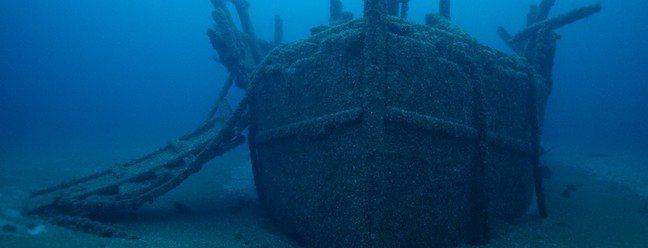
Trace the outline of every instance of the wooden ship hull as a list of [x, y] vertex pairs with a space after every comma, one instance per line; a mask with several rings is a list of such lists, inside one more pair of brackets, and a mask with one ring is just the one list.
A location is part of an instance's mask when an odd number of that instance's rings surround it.
[[[204, 163], [243, 143], [246, 128], [257, 190], [262, 207], [287, 234], [307, 247], [453, 247], [461, 243], [486, 244], [490, 240], [493, 223], [512, 220], [528, 211], [535, 193], [539, 217], [546, 217], [540, 166], [540, 132], [547, 98], [551, 90], [551, 71], [556, 42], [559, 36], [552, 30], [601, 11], [598, 3], [552, 18], [546, 18], [554, 0], [545, 0], [531, 8], [526, 29], [513, 36], [501, 27], [497, 32], [517, 55], [509, 55], [480, 44], [449, 22], [449, 0], [440, 0], [440, 15], [427, 15], [426, 26], [406, 21], [407, 0], [365, 0], [364, 18], [352, 21], [349, 13], [344, 13], [340, 0], [331, 0], [331, 26], [317, 27], [309, 39], [281, 45], [282, 21], [277, 17], [274, 43], [256, 39], [245, 0], [230, 0], [240, 18], [241, 32], [236, 26], [224, 0], [212, 0], [215, 25], [207, 32], [218, 55], [216, 59], [229, 69], [230, 75], [205, 123], [194, 131], [145, 156], [98, 173], [66, 182], [32, 193], [23, 211], [27, 214], [40, 216], [53, 223], [106, 237], [138, 238], [120, 229], [94, 220], [93, 216], [117, 210], [135, 209], [169, 191], [200, 170]], [[243, 98], [232, 110], [225, 98], [232, 84], [247, 90]]]
[[358, 20], [326, 30], [306, 40], [286, 45], [268, 54], [255, 76], [255, 88], [252, 92], [250, 140], [254, 173], [260, 199], [264, 207], [284, 229], [309, 247], [432, 247], [449, 246], [488, 236], [488, 225], [493, 219], [510, 220], [523, 214], [532, 202], [534, 186], [534, 162], [537, 158], [538, 129], [549, 90], [545, 81], [521, 58], [505, 54], [480, 44], [440, 18], [431, 26], [414, 24], [396, 17], [387, 17], [379, 30], [372, 30], [367, 20]]

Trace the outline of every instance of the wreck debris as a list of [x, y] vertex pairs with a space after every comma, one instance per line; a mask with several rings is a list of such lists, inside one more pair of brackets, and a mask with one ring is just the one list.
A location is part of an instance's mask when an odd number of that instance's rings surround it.
[[59, 215], [49, 217], [48, 221], [54, 224], [72, 229], [80, 232], [94, 234], [101, 237], [108, 238], [138, 239], [140, 238], [130, 234], [124, 231], [123, 229], [113, 226], [96, 221], [93, 221], [89, 219], [76, 216], [67, 216]]
[[[536, 33], [541, 29], [554, 30], [566, 25], [587, 17], [600, 11], [602, 9], [601, 4], [597, 3], [592, 5], [587, 6], [576, 9], [569, 12], [550, 19], [537, 19], [536, 22], [529, 26], [525, 29], [521, 31], [512, 38], [508, 43], [520, 43], [528, 39]], [[539, 18], [543, 16], [538, 15]]]
[[32, 193], [25, 211], [30, 214], [61, 214], [87, 216], [95, 212], [113, 209], [133, 209], [153, 200], [159, 196], [174, 188], [190, 175], [200, 170], [202, 164], [215, 157], [243, 143], [243, 137], [239, 134], [243, 127], [240, 120], [243, 116], [243, 109], [223, 119], [217, 119], [206, 123], [195, 131], [146, 156], [95, 174], [50, 188]]
[[109, 228], [95, 221], [89, 220], [92, 216], [102, 212], [108, 212], [120, 209], [135, 209], [146, 203], [150, 202], [174, 188], [191, 175], [199, 171], [204, 163], [243, 143], [245, 138], [240, 134], [247, 125], [247, 96], [242, 101], [231, 115], [209, 121], [191, 133], [148, 155], [102, 172], [46, 189], [32, 193], [25, 208], [27, 214], [42, 216], [53, 223], [61, 225], [86, 232], [92, 232], [101, 236], [110, 234], [110, 237], [119, 237], [128, 238], [129, 236], [114, 232]]
[[246, 0], [227, 0], [233, 3], [237, 11], [241, 25], [243, 31], [239, 31], [236, 27], [227, 7], [224, 0], [211, 0], [214, 10], [212, 13], [212, 17], [215, 23], [208, 31], [212, 46], [218, 53], [218, 60], [227, 68], [234, 80], [236, 86], [246, 90], [250, 75], [256, 66], [265, 55], [272, 47], [269, 42], [259, 40], [256, 36], [248, 11], [249, 5]]
[[330, 0], [330, 13], [329, 24], [331, 25], [335, 25], [341, 22], [342, 20], [342, 15], [343, 5], [341, 1], [342, 0]]
[[353, 19], [353, 13], [352, 13], [348, 11], [343, 11], [343, 6], [341, 2], [341, 0], [330, 0], [330, 12], [329, 25], [332, 26], [338, 25], [349, 21]]
[[[556, 0], [544, 0], [538, 5], [532, 5], [529, 9], [527, 16], [527, 27], [523, 30], [513, 36], [501, 26], [497, 28], [497, 32], [506, 45], [517, 54], [527, 59], [535, 69], [547, 82], [547, 86], [550, 93], [553, 82], [552, 77], [553, 66], [556, 49], [556, 41], [561, 37], [554, 31], [561, 27], [587, 17], [601, 11], [601, 5], [598, 3], [576, 9], [564, 14], [548, 19], [549, 13]], [[532, 152], [534, 153], [533, 170], [538, 210], [541, 217], [546, 218], [547, 212], [544, 196], [544, 191], [542, 183], [542, 170], [539, 158], [542, 153], [542, 149], [540, 145], [540, 126], [533, 125], [533, 145]], [[534, 113], [531, 118], [537, 118], [539, 113]], [[535, 89], [531, 89], [530, 95], [535, 95]], [[532, 102], [531, 105], [537, 105], [542, 103]], [[532, 108], [533, 111], [539, 108]]]
[[407, 13], [409, 9], [409, 0], [387, 0], [387, 14], [393, 16], [399, 16], [402, 18], [407, 19]]
[[[480, 44], [451, 24], [449, 0], [440, 0], [440, 14], [426, 20], [428, 27], [407, 22], [408, 0], [365, 0], [364, 19], [348, 22], [340, 1], [332, 0], [329, 27], [323, 26], [308, 41], [286, 44], [265, 57], [270, 47], [280, 44], [283, 31], [281, 19], [276, 15], [274, 44], [259, 40], [254, 33], [246, 0], [231, 0], [241, 20], [242, 32], [236, 28], [224, 0], [212, 0], [215, 25], [207, 32], [219, 60], [229, 71], [230, 75], [202, 127], [155, 152], [109, 170], [32, 194], [26, 212], [49, 217], [52, 222], [109, 237], [132, 237], [118, 230], [89, 219], [98, 212], [124, 208], [137, 208], [172, 189], [201, 168], [203, 163], [243, 143], [242, 131], [249, 126], [251, 159], [261, 202], [283, 225], [297, 227], [296, 233], [306, 236], [310, 245], [325, 240], [338, 244], [367, 244], [380, 247], [393, 247], [401, 235], [410, 236], [408, 247], [445, 246], [466, 242], [485, 245], [491, 238], [491, 218], [511, 219], [520, 216], [530, 204], [534, 185], [541, 216], [547, 217], [539, 168], [541, 123], [548, 90], [544, 70], [553, 57], [556, 37], [552, 30], [571, 21], [574, 17], [545, 20], [553, 1], [545, 1], [528, 14], [530, 36], [512, 36], [502, 28], [501, 34], [509, 44], [519, 43], [518, 51], [533, 63], [540, 61], [542, 65], [533, 68], [522, 59], [501, 53]], [[232, 85], [248, 90], [233, 112], [224, 98]], [[420, 238], [431, 229], [447, 231]], [[336, 88], [345, 94], [324, 94], [320, 93]], [[336, 215], [319, 218], [323, 208]], [[350, 197], [353, 206], [339, 206]], [[414, 53], [421, 56], [395, 56]], [[173, 204], [178, 209], [184, 209], [184, 205]], [[413, 97], [419, 100], [400, 102]], [[415, 203], [404, 207], [401, 202]], [[521, 103], [510, 107], [510, 101]], [[286, 172], [296, 174], [288, 178]]]
[[283, 43], [283, 21], [279, 15], [275, 15], [274, 20], [274, 46], [277, 46]]
[[[393, 247], [396, 237], [407, 237], [406, 247], [445, 246], [460, 242], [483, 244], [491, 240], [491, 218], [513, 219], [526, 212], [534, 193], [533, 160], [539, 156], [540, 129], [545, 100], [548, 94], [545, 80], [522, 58], [504, 54], [478, 44], [439, 15], [429, 21], [430, 27], [420, 26], [389, 15], [388, 1], [368, 0], [365, 4], [364, 18], [325, 29], [303, 41], [287, 44], [268, 55], [255, 74], [262, 80], [251, 104], [250, 149], [261, 204], [286, 232], [301, 236], [311, 247], [339, 246]], [[433, 152], [437, 140], [449, 141], [455, 138], [464, 142], [457, 149], [465, 160], [454, 158], [444, 161], [437, 159], [451, 155], [448, 144]], [[442, 234], [426, 233], [422, 238], [420, 230], [447, 230]], [[353, 206], [340, 208], [340, 201], [351, 200]], [[446, 114], [459, 114], [463, 120], [448, 119]], [[456, 208], [449, 209], [437, 202], [452, 202]], [[465, 106], [458, 110], [448, 110], [446, 106]], [[458, 177], [447, 177], [444, 167]], [[442, 182], [446, 187], [435, 187]], [[465, 173], [455, 171], [461, 167]]]
[[223, 85], [215, 102], [215, 103], [212, 108], [209, 112], [205, 121], [208, 121], [214, 118], [219, 109], [219, 107], [223, 106], [226, 102], [225, 98], [228, 94], [229, 90], [233, 84], [234, 80], [232, 76], [233, 75], [229, 75], [227, 79]]
[[598, 3], [575, 9], [567, 13], [547, 19], [551, 8], [554, 4], [556, 0], [544, 0], [538, 5], [532, 5], [527, 16], [527, 27], [515, 35], [511, 35], [507, 30], [502, 27], [498, 27], [497, 32], [502, 40], [517, 54], [526, 58], [544, 78], [551, 81], [553, 63], [556, 45], [556, 41], [561, 37], [555, 33], [555, 30], [561, 27], [592, 15], [600, 11], [603, 7]]
[[[214, 27], [210, 30], [212, 41], [216, 41], [220, 59], [233, 72], [221, 91], [216, 105], [208, 115], [208, 119], [201, 127], [154, 152], [124, 164], [119, 164], [107, 170], [32, 193], [25, 208], [25, 213], [42, 216], [54, 223], [82, 230], [113, 237], [128, 237], [89, 219], [97, 213], [119, 209], [135, 209], [176, 187], [189, 176], [199, 171], [204, 163], [243, 143], [245, 139], [241, 133], [247, 126], [247, 95], [239, 102], [236, 109], [232, 112], [225, 98], [233, 80], [239, 79], [240, 87], [247, 87], [248, 75], [255, 62], [251, 53], [253, 49], [252, 43], [242, 42], [250, 36], [245, 36], [233, 26], [229, 13], [224, 7], [224, 1], [214, 0], [215, 6], [214, 15], [220, 17]], [[215, 117], [216, 111], [220, 113], [219, 118]], [[226, 44], [225, 40], [235, 44]], [[265, 51], [259, 48], [258, 52]]]
[[400, 13], [400, 17], [404, 19], [407, 19], [407, 15], [409, 8], [409, 0], [402, 0], [401, 4]]
[[218, 53], [218, 59], [228, 70], [234, 79], [236, 85], [240, 88], [246, 88], [249, 78], [249, 74], [252, 69], [251, 66], [253, 59], [252, 54], [249, 50], [248, 42], [244, 40], [242, 33], [236, 28], [227, 8], [223, 0], [213, 0], [214, 10], [212, 13], [212, 18], [217, 21], [212, 28], [208, 29], [208, 35], [214, 48]]
[[[553, 63], [556, 50], [556, 41], [561, 37], [553, 31], [563, 26], [579, 20], [601, 11], [601, 5], [598, 3], [573, 10], [573, 11], [548, 19], [549, 13], [556, 0], [544, 0], [538, 5], [532, 5], [529, 9], [527, 16], [527, 27], [523, 30], [513, 36], [501, 26], [497, 28], [497, 32], [504, 42], [517, 54], [526, 58], [540, 75], [547, 81], [547, 87], [551, 93]], [[541, 217], [546, 218], [547, 212], [542, 181], [542, 169], [539, 159], [543, 152], [540, 143], [540, 126], [533, 124], [532, 147], [532, 153], [534, 154], [533, 169], [533, 174], [538, 207], [538, 211]], [[537, 111], [538, 107], [532, 107], [532, 118], [537, 118], [541, 115]], [[533, 86], [529, 95], [532, 96], [538, 94]], [[542, 104], [532, 100], [531, 105], [535, 106]], [[530, 96], [529, 99], [536, 99]], [[539, 121], [533, 122], [539, 124]]]
[[[558, 28], [589, 16], [600, 11], [602, 6], [598, 3], [575, 9], [570, 12], [548, 19], [549, 13], [552, 7], [555, 3], [555, 0], [544, 0], [538, 5], [532, 5], [527, 16], [527, 27], [515, 35], [511, 35], [507, 30], [502, 27], [498, 27], [497, 32], [502, 40], [517, 54], [525, 58], [546, 81], [550, 93], [553, 80], [552, 82], [552, 73], [557, 39], [561, 37], [554, 32]], [[532, 125], [532, 139], [533, 167], [534, 181], [539, 215], [544, 218], [547, 218], [547, 213], [542, 182], [542, 169], [539, 158], [542, 153], [542, 149], [540, 145], [540, 139], [541, 127], [537, 125]], [[535, 87], [531, 87], [529, 95], [530, 95], [531, 105], [538, 106], [544, 103], [536, 102], [533, 96], [537, 94]], [[542, 114], [537, 112], [539, 108], [535, 106], [532, 110], [531, 118], [537, 118]], [[540, 124], [539, 120], [532, 123]]]
[[440, 0], [439, 3], [439, 14], [444, 17], [448, 20], [451, 20], [450, 11], [450, 0]]
[[398, 16], [401, 2], [401, 0], [387, 0], [387, 14], [388, 14], [392, 16]]

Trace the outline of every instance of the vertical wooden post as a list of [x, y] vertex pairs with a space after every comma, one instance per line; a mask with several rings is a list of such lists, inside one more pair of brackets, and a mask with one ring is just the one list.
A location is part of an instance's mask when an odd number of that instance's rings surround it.
[[365, 206], [368, 214], [365, 218], [367, 228], [363, 243], [368, 247], [372, 247], [376, 244], [385, 243], [382, 236], [386, 217], [379, 211], [386, 200], [381, 190], [382, 185], [378, 184], [387, 176], [380, 172], [385, 164], [384, 152], [385, 132], [385, 125], [384, 121], [386, 110], [385, 91], [387, 76], [387, 36], [385, 18], [387, 14], [387, 0], [364, 0], [365, 33], [363, 53], [363, 83], [364, 91], [363, 96], [362, 138], [364, 143], [363, 176], [364, 183], [362, 187]]
[[409, 0], [401, 0], [401, 4], [400, 17], [404, 19], [407, 19], [407, 13], [409, 9], [409, 8], [408, 4]]
[[274, 32], [274, 44], [275, 46], [283, 43], [283, 21], [279, 15], [275, 15], [274, 20], [275, 27]]
[[548, 214], [547, 213], [542, 175], [540, 164], [541, 146], [540, 147], [541, 138], [540, 121], [538, 101], [538, 86], [534, 83], [529, 84], [529, 98], [531, 131], [531, 161], [533, 169], [533, 177], [538, 211], [541, 218], [547, 218]]
[[399, 6], [400, 0], [388, 0], [386, 8], [387, 8], [387, 12], [389, 15], [396, 16], [399, 14]]
[[334, 25], [338, 23], [342, 20], [342, 14], [343, 6], [341, 2], [341, 0], [330, 0], [330, 12], [329, 23], [330, 25]]
[[489, 203], [488, 191], [487, 187], [488, 183], [487, 181], [486, 158], [488, 150], [487, 123], [487, 119], [484, 84], [483, 80], [478, 76], [473, 76], [473, 117], [477, 131], [477, 137], [475, 145], [475, 154], [473, 155], [471, 172], [470, 173], [471, 190], [470, 200], [471, 204], [470, 209], [470, 223], [468, 232], [469, 236], [468, 242], [474, 245], [483, 245], [489, 243], [491, 233]]
[[449, 20], [451, 20], [450, 9], [450, 0], [440, 0], [439, 5], [439, 11], [440, 15], [444, 17]]

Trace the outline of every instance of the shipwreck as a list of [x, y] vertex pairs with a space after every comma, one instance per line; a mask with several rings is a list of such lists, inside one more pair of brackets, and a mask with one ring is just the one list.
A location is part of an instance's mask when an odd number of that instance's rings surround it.
[[[548, 17], [554, 0], [544, 0], [530, 9], [526, 28], [513, 36], [502, 27], [497, 32], [516, 54], [507, 54], [479, 43], [450, 22], [450, 0], [440, 0], [439, 14], [428, 14], [424, 25], [407, 21], [408, 0], [364, 0], [364, 16], [354, 19], [351, 13], [344, 11], [340, 0], [330, 0], [330, 24], [312, 28], [312, 35], [304, 40], [282, 44], [283, 25], [280, 17], [275, 17], [275, 41], [264, 41], [256, 37], [245, 0], [212, 0], [214, 25], [207, 33], [218, 54], [216, 59], [229, 69], [230, 76], [203, 126], [152, 153], [102, 172], [73, 180], [32, 193], [25, 211], [55, 223], [108, 237], [135, 238], [125, 232], [91, 219], [94, 213], [114, 209], [137, 208], [174, 188], [209, 160], [243, 144], [249, 145], [257, 192], [262, 206], [280, 228], [306, 247], [452, 247], [461, 243], [484, 244], [490, 241], [493, 220], [510, 221], [524, 214], [533, 202], [537, 203], [538, 216], [547, 217], [540, 166], [541, 134], [546, 103], [552, 87], [551, 73], [558, 34], [553, 30], [601, 11], [600, 4], [586, 6], [552, 18]], [[232, 108], [225, 99], [231, 86], [247, 90], [243, 99]], [[236, 26], [226, 2], [233, 4], [241, 23], [240, 31]]]

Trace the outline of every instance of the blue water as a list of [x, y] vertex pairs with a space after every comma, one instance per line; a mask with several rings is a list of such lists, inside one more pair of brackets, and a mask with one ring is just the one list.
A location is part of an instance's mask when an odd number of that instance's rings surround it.
[[[80, 143], [95, 142], [126, 143], [144, 139], [152, 143], [165, 141], [190, 130], [202, 120], [226, 75], [225, 70], [210, 57], [215, 54], [205, 34], [212, 23], [210, 15], [212, 7], [209, 1], [84, 1], [80, 0], [58, 1], [49, 0], [31, 1], [6, 0], [0, 3], [0, 160], [9, 154], [27, 152], [42, 143], [76, 140]], [[645, 112], [648, 101], [648, 47], [644, 42], [648, 36], [648, 18], [643, 11], [648, 8], [648, 1], [602, 1], [604, 9], [601, 13], [558, 30], [563, 36], [558, 48], [554, 74], [555, 86], [550, 102], [544, 134], [545, 140], [567, 140], [573, 142], [600, 142], [629, 143], [648, 142], [648, 118]], [[513, 33], [522, 28], [528, 6], [536, 0], [454, 1], [452, 5], [452, 20], [483, 43], [508, 52], [493, 30], [502, 24]], [[328, 1], [252, 1], [251, 13], [259, 37], [272, 40], [273, 14], [280, 14], [285, 20], [285, 41], [291, 41], [307, 37], [310, 27], [327, 23]], [[421, 22], [425, 12], [436, 11], [436, 1], [411, 1], [410, 20]], [[588, 0], [559, 1], [551, 13], [555, 15], [592, 2]], [[360, 16], [362, 7], [359, 1], [344, 1], [345, 8]]]
[[[212, 23], [210, 16], [212, 8], [209, 1], [92, 1], [72, 0], [63, 2], [50, 0], [32, 1], [9, 0], [0, 2], [0, 138], [1, 158], [18, 149], [27, 149], [49, 140], [77, 140], [81, 143], [107, 140], [130, 143], [133, 139], [166, 140], [192, 129], [202, 120], [226, 75], [225, 70], [210, 57], [215, 54], [204, 32]], [[648, 46], [644, 43], [648, 35], [648, 19], [643, 10], [648, 9], [648, 1], [602, 1], [604, 9], [601, 13], [558, 30], [563, 36], [558, 48], [554, 75], [555, 87], [549, 103], [545, 131], [545, 140], [630, 143], [648, 142], [648, 118], [644, 110], [648, 103]], [[528, 6], [536, 0], [509, 1], [454, 1], [452, 7], [452, 20], [483, 43], [508, 52], [493, 30], [500, 24], [513, 32], [522, 28]], [[272, 40], [273, 14], [280, 14], [285, 20], [286, 42], [307, 37], [310, 27], [328, 22], [328, 1], [252, 1], [251, 13], [259, 37]], [[411, 1], [410, 20], [421, 22], [425, 12], [436, 11], [436, 2]], [[551, 13], [555, 15], [592, 2], [588, 0], [559, 1]], [[345, 7], [360, 17], [362, 7], [359, 1], [344, 1]]]

